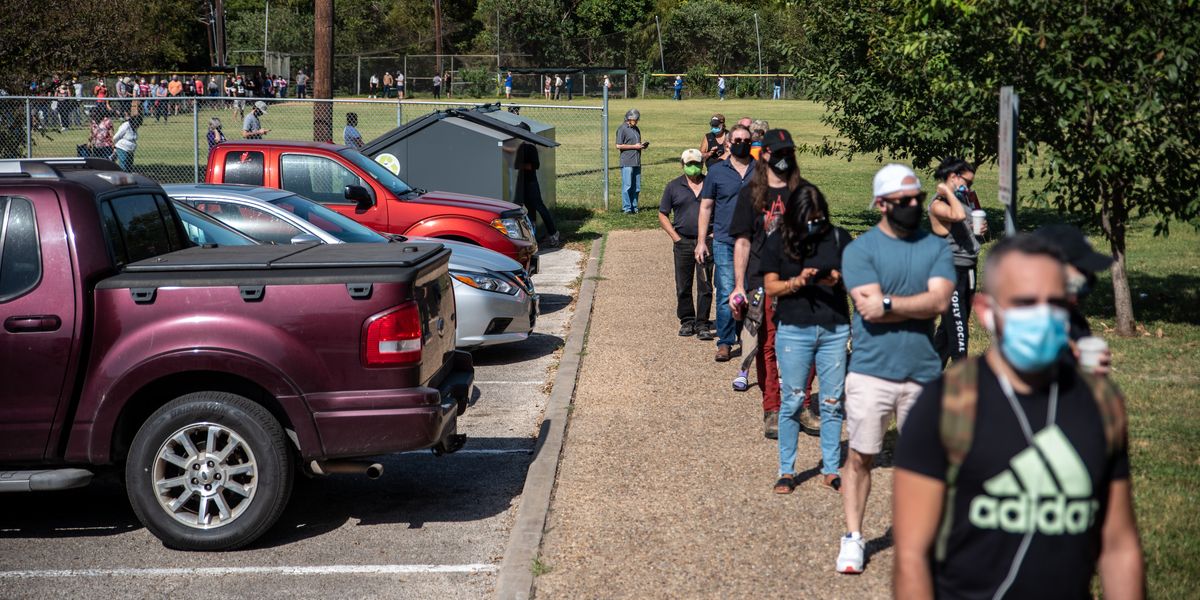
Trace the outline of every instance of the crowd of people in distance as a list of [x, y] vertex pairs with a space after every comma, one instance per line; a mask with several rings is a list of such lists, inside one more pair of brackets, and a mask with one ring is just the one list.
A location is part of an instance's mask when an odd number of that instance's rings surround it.
[[[894, 419], [899, 432], [894, 451], [893, 514], [895, 597], [1091, 597], [1091, 581], [1098, 568], [1105, 597], [1138, 598], [1144, 594], [1144, 569], [1132, 503], [1123, 399], [1108, 377], [1111, 357], [1103, 340], [1092, 336], [1080, 306], [1112, 258], [1094, 251], [1079, 228], [1059, 224], [998, 239], [987, 253], [982, 288], [977, 289], [977, 264], [988, 235], [987, 216], [974, 192], [975, 166], [953, 156], [938, 164], [932, 191], [908, 165], [886, 164], [874, 176], [867, 205], [880, 216], [875, 225], [857, 237], [838, 225], [819, 186], [801, 174], [791, 133], [745, 116], [729, 129], [722, 114], [714, 114], [698, 146], [681, 152], [681, 174], [663, 188], [657, 218], [671, 239], [679, 334], [715, 343], [718, 364], [743, 356], [731, 385], [735, 392], [760, 389], [764, 437], [777, 440], [778, 471], [771, 491], [784, 496], [811, 478], [840, 497], [846, 528], [831, 524], [828, 532], [841, 538], [834, 568], [841, 573], [862, 573], [867, 557], [866, 523], [873, 468]], [[639, 211], [641, 153], [649, 143], [641, 138], [638, 110], [630, 110], [615, 137], [621, 156], [623, 211]], [[968, 355], [969, 318], [974, 311], [992, 340], [983, 356]], [[818, 437], [818, 456], [801, 456], [800, 433]]]

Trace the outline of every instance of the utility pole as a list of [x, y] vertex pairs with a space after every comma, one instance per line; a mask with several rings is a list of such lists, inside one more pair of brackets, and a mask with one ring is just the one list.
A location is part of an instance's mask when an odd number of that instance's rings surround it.
[[440, 0], [434, 0], [433, 4], [434, 12], [434, 31], [435, 43], [436, 67], [436, 74], [439, 75], [442, 73], [442, 21], [440, 4]]
[[[314, 0], [314, 64], [312, 77], [313, 99], [332, 99], [333, 22], [334, 6], [333, 0]], [[332, 142], [332, 102], [313, 102], [313, 140], [320, 142]]]
[[263, 45], [262, 66], [269, 71], [271, 70], [267, 68], [268, 36], [269, 14], [269, 0], [265, 0], [264, 13], [264, 22]]
[[658, 39], [658, 43], [660, 52], [660, 64], [661, 72], [665, 74], [666, 73], [665, 64], [661, 34], [661, 29], [659, 21], [659, 17], [655, 14], [656, 27]]
[[215, 47], [215, 61], [214, 65], [218, 67], [226, 67], [225, 37], [225, 13], [223, 5], [223, 0], [215, 0], [213, 11]]
[[758, 58], [760, 81], [760, 92], [763, 81], [763, 68], [762, 63], [761, 40], [759, 29], [758, 15], [756, 11], [754, 15], [758, 54]]

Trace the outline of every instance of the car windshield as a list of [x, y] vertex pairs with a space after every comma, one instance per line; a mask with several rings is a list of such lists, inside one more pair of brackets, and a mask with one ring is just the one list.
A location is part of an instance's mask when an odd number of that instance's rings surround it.
[[191, 241], [197, 245], [215, 244], [219, 246], [233, 246], [256, 245], [256, 241], [206, 214], [180, 202], [175, 202], [175, 206], [187, 234]]
[[319, 204], [301, 196], [293, 194], [273, 199], [269, 201], [273, 205], [289, 212], [328, 233], [345, 243], [389, 243], [388, 238], [357, 222]]
[[399, 197], [414, 191], [414, 189], [384, 166], [367, 157], [356, 150], [350, 149], [345, 149], [340, 151], [343, 156], [365, 171], [374, 179], [386, 187], [394, 194]]

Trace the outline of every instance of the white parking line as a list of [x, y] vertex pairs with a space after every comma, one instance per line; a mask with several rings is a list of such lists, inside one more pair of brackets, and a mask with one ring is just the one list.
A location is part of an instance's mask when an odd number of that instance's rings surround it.
[[498, 566], [490, 564], [428, 565], [338, 565], [316, 566], [274, 566], [173, 568], [139, 568], [0, 571], [0, 579], [66, 578], [79, 577], [145, 576], [156, 577], [193, 575], [222, 576], [251, 574], [288, 575], [362, 574], [369, 575], [460, 573], [470, 574], [497, 572]]
[[474, 381], [476, 385], [484, 384], [485, 385], [489, 384], [504, 385], [527, 385], [536, 384], [540, 385], [546, 383], [544, 380], [524, 380], [520, 381], [508, 380], [492, 380], [490, 381]]

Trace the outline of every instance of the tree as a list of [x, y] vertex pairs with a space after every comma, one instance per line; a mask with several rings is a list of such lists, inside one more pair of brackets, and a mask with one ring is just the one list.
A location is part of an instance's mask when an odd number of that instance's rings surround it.
[[1200, 21], [1195, 0], [1100, 1], [1063, 3], [1052, 0], [1013, 2], [973, 2], [966, 0], [821, 0], [809, 4], [805, 17], [805, 46], [796, 49], [797, 67], [811, 95], [829, 107], [825, 118], [847, 141], [828, 139], [816, 151], [851, 156], [862, 152], [908, 158], [920, 169], [947, 155], [964, 155], [986, 163], [997, 157], [998, 87], [1012, 84], [1021, 97], [1019, 154], [1029, 176], [1043, 178], [1044, 186], [1024, 197], [1048, 203], [1061, 211], [1086, 215], [1100, 226], [1115, 259], [1112, 278], [1119, 334], [1133, 334], [1135, 322], [1126, 268], [1126, 232], [1132, 218], [1149, 217], [1156, 219], [1155, 234], [1168, 235], [1172, 221], [1195, 222], [1200, 213], [1200, 128], [1194, 115], [1200, 114], [1197, 62], [1200, 58]]

